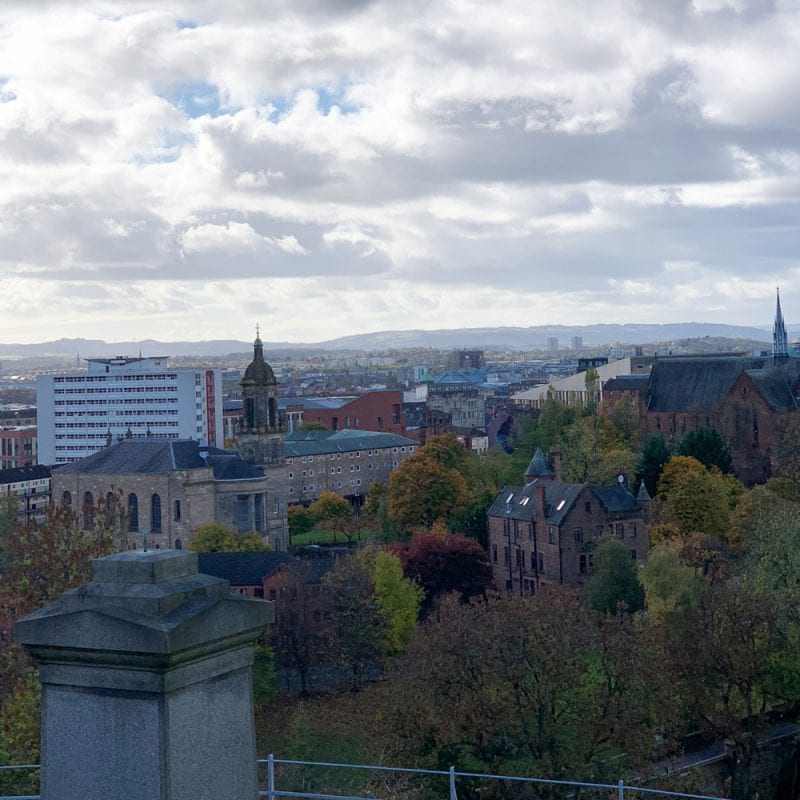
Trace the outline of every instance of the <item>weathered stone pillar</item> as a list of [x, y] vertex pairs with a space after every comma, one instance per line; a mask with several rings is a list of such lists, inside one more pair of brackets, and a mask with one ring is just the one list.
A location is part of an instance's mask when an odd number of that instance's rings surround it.
[[256, 754], [252, 696], [252, 645], [272, 618], [271, 604], [230, 593], [228, 581], [197, 573], [197, 554], [174, 550], [130, 551], [95, 560], [92, 583], [64, 594], [56, 603], [20, 620], [15, 627], [15, 639], [25, 645], [38, 663], [43, 688], [41, 797], [45, 800], [252, 800], [257, 796]]

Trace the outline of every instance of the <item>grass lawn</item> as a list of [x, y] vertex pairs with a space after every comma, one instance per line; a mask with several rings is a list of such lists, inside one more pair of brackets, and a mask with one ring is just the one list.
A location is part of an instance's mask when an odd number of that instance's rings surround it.
[[[320, 545], [331, 545], [333, 544], [344, 545], [348, 544], [348, 539], [344, 534], [322, 529], [316, 529], [304, 534], [296, 534], [291, 536], [291, 546]], [[374, 537], [374, 532], [363, 530], [360, 535], [362, 540]], [[358, 535], [354, 541], [359, 541]]]

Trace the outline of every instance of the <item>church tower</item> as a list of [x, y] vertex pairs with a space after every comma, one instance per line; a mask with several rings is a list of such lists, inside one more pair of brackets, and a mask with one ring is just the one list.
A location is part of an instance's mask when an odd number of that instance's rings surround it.
[[773, 329], [773, 359], [774, 363], [778, 363], [788, 358], [788, 341], [787, 334], [780, 303], [779, 289], [776, 289], [777, 299], [775, 319]]
[[273, 370], [264, 359], [262, 342], [257, 330], [253, 359], [246, 369], [241, 382], [244, 403], [242, 419], [238, 434], [238, 448], [240, 457], [245, 461], [263, 469], [267, 481], [266, 514], [266, 530], [270, 543], [275, 550], [286, 549], [288, 542], [287, 504], [288, 488], [288, 475], [284, 449], [284, 425], [278, 410], [278, 396], [277, 383]]

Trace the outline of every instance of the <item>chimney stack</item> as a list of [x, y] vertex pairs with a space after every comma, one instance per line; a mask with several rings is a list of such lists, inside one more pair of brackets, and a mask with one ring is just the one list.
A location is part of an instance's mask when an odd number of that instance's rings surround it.
[[559, 446], [552, 446], [549, 451], [550, 462], [554, 473], [554, 481], [561, 482], [562, 478], [561, 473], [561, 450]]

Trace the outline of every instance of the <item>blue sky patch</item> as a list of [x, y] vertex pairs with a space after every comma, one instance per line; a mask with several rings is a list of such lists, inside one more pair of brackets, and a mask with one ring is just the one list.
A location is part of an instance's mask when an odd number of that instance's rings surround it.
[[220, 94], [216, 86], [202, 81], [195, 81], [175, 85], [161, 95], [165, 99], [188, 116], [194, 118], [208, 115], [214, 117], [222, 114]]

